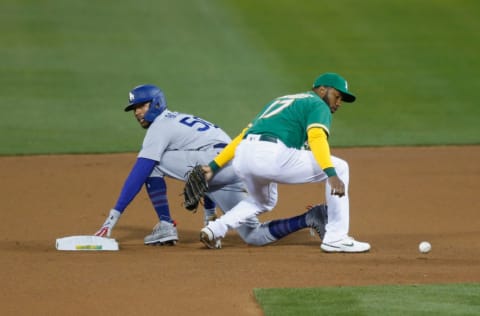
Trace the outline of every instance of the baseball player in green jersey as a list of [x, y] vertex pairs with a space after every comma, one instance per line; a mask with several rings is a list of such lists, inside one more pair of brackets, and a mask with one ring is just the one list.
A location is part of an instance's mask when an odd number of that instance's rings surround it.
[[[277, 183], [296, 184], [326, 181], [326, 202], [328, 210], [328, 220], [320, 248], [326, 252], [347, 252], [352, 253], [369, 251], [370, 247], [368, 243], [358, 241], [348, 235], [349, 227], [349, 199], [348, 194], [349, 170], [347, 162], [330, 154], [329, 140], [332, 116], [343, 102], [354, 102], [356, 97], [348, 90], [347, 80], [335, 73], [325, 73], [314, 81], [312, 91], [279, 97], [268, 103], [248, 126], [204, 168], [207, 180], [231, 160], [235, 171], [245, 184], [249, 195], [228, 212], [202, 229], [200, 233], [200, 240], [211, 249], [217, 240], [223, 238], [229, 229], [235, 229], [248, 218], [273, 209], [277, 202]], [[270, 232], [278, 239], [289, 232], [288, 227], [293, 226], [287, 223], [283, 231]], [[310, 149], [304, 149], [307, 143]]]

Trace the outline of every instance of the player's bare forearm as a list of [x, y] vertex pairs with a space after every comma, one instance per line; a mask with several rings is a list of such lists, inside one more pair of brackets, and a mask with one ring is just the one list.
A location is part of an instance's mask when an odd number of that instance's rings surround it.
[[339, 177], [335, 175], [328, 178], [328, 180], [327, 180], [331, 188], [331, 195], [336, 195], [340, 197], [343, 197], [345, 194], [345, 186], [343, 182]]
[[202, 168], [205, 173], [204, 175], [206, 180], [209, 181], [213, 176], [213, 172], [210, 166], [206, 165], [203, 165]]

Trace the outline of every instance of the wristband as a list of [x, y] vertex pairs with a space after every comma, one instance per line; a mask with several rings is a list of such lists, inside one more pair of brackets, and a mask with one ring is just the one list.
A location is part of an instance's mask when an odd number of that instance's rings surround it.
[[329, 177], [336, 176], [336, 174], [337, 176], [336, 171], [334, 167], [331, 167], [327, 168], [323, 170], [327, 175]]
[[207, 165], [211, 168], [211, 169], [214, 175], [220, 168], [217, 163], [213, 160]]

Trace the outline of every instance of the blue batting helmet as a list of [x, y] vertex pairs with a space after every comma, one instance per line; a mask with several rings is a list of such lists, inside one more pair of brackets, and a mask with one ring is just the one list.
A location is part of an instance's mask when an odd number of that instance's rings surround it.
[[155, 118], [163, 112], [167, 107], [166, 99], [162, 90], [154, 85], [148, 84], [140, 85], [136, 87], [129, 92], [129, 103], [125, 109], [125, 111], [130, 111], [134, 109], [136, 105], [147, 102], [151, 102], [149, 109], [145, 114], [144, 119], [149, 122], [153, 122]]

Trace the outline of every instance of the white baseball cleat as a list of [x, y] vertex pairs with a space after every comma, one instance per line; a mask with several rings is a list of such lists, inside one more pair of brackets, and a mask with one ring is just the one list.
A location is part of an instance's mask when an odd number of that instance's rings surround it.
[[212, 249], [220, 249], [221, 247], [221, 239], [219, 238], [215, 238], [213, 232], [207, 227], [205, 227], [201, 230], [200, 235], [200, 240], [207, 248]]
[[[218, 218], [216, 214], [212, 214], [214, 215], [206, 216], [205, 219], [205, 226], [207, 226], [211, 221], [215, 221]], [[221, 239], [220, 238], [216, 238], [215, 240], [214, 249], [221, 249], [222, 247]], [[206, 242], [202, 241], [202, 237], [201, 235], [201, 240], [205, 245], [205, 243]], [[204, 236], [204, 238], [207, 237], [208, 240], [209, 236], [205, 236]], [[211, 247], [207, 245], [207, 247], [208, 247], [210, 248]], [[209, 231], [211, 232], [210, 228]], [[213, 236], [213, 231], [212, 234]]]
[[336, 241], [327, 243], [323, 242], [320, 247], [324, 252], [332, 253], [336, 252], [353, 253], [357, 253], [368, 252], [370, 249], [370, 244], [365, 242], [356, 241], [351, 237], [347, 236], [346, 238]]

